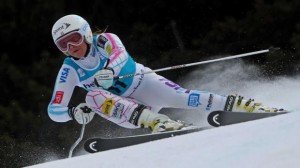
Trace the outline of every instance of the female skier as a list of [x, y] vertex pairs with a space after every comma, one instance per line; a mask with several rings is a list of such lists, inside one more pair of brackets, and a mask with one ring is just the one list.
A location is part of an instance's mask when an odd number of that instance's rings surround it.
[[[247, 100], [240, 96], [234, 95], [220, 95], [205, 91], [189, 90], [183, 88], [171, 81], [155, 73], [143, 74], [143, 72], [151, 71], [151, 69], [139, 63], [136, 63], [127, 51], [118, 36], [114, 34], [105, 32], [94, 36], [87, 21], [78, 15], [68, 15], [59, 19], [54, 25], [52, 29], [52, 35], [54, 42], [60, 51], [67, 55], [58, 73], [54, 89], [52, 98], [48, 107], [48, 113], [51, 119], [57, 122], [65, 122], [74, 119], [81, 124], [86, 124], [91, 121], [95, 113], [123, 127], [130, 128], [149, 128], [154, 132], [180, 129], [184, 126], [181, 122], [171, 120], [168, 116], [158, 113], [161, 108], [168, 107], [188, 109], [196, 109], [200, 112], [208, 112], [218, 110], [252, 112], [277, 112], [279, 109], [265, 107], [251, 99]], [[84, 102], [74, 107], [68, 107], [75, 86], [82, 87], [88, 91]], [[114, 77], [138, 73], [142, 74], [131, 77], [116, 79]]]

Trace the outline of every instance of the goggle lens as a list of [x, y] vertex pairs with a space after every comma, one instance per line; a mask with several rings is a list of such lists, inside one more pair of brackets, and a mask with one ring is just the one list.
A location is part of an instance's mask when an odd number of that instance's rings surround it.
[[83, 36], [78, 32], [74, 32], [70, 33], [60, 38], [55, 42], [58, 48], [63, 52], [66, 52], [70, 49], [68, 49], [69, 45], [70, 44], [78, 46], [79, 45], [83, 42]]

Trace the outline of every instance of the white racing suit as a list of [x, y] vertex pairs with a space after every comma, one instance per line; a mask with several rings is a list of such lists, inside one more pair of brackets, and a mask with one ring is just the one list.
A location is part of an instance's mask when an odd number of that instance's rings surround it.
[[220, 95], [204, 91], [188, 90], [183, 88], [169, 80], [155, 73], [152, 73], [114, 80], [113, 86], [106, 90], [96, 87], [94, 80], [94, 74], [99, 70], [108, 67], [114, 69], [114, 76], [120, 76], [130, 74], [141, 73], [152, 70], [138, 63], [134, 62], [132, 58], [127, 52], [121, 41], [116, 35], [109, 33], [103, 33], [94, 37], [93, 44], [90, 46], [88, 55], [83, 59], [76, 60], [70, 57], [66, 58], [59, 72], [56, 80], [52, 98], [48, 107], [48, 113], [51, 119], [57, 122], [65, 122], [72, 119], [68, 113], [69, 109], [68, 105], [76, 85], [87, 90], [86, 103], [96, 111], [100, 116], [121, 126], [128, 128], [138, 128], [136, 118], [133, 113], [136, 108], [141, 104], [147, 106], [151, 111], [157, 112], [162, 108], [167, 107], [187, 109], [197, 109], [201, 112], [207, 112], [217, 110], [223, 110], [226, 103], [227, 96]]

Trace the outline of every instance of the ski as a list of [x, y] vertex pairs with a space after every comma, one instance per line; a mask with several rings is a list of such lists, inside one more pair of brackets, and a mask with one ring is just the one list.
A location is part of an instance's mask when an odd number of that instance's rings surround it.
[[109, 150], [124, 147], [143, 143], [157, 140], [165, 138], [168, 138], [181, 135], [190, 133], [200, 131], [207, 129], [208, 128], [201, 127], [189, 126], [179, 130], [162, 132], [158, 133], [129, 136], [110, 138], [103, 138], [97, 137], [86, 140], [84, 144], [84, 148], [87, 152], [92, 153]]
[[[143, 143], [176, 136], [204, 130], [209, 129], [209, 127], [205, 127], [187, 126], [180, 130], [162, 132], [158, 133], [129, 136], [116, 137], [110, 138], [105, 138], [97, 137], [88, 139], [84, 143], [84, 148], [87, 152], [92, 153], [109, 150], [124, 147], [135, 145]], [[255, 120], [280, 115], [288, 113], [289, 112], [266, 113], [258, 113], [236, 112], [214, 111], [209, 113], [207, 120], [211, 126], [216, 127], [234, 124]]]
[[264, 118], [269, 117], [271, 117], [288, 113], [287, 111], [281, 112], [267, 113], [255, 113], [239, 112], [235, 112], [219, 111], [215, 111], [213, 112], [212, 112], [208, 115], [207, 120], [210, 125], [216, 127], [228, 125], [235, 124], [243, 122], [255, 120]]

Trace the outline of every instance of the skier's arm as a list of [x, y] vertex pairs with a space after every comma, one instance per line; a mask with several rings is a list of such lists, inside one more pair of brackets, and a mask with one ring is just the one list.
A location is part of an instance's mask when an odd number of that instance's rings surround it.
[[72, 110], [72, 107], [68, 107], [69, 102], [73, 93], [75, 87], [78, 82], [78, 78], [76, 73], [74, 69], [71, 67], [67, 65], [63, 65], [60, 70], [57, 77], [51, 100], [48, 106], [48, 114], [50, 118], [54, 121], [59, 122], [65, 122], [71, 120], [72, 120], [72, 118], [69, 112]]
[[[110, 33], [102, 33], [104, 34], [100, 34], [97, 38], [97, 45], [100, 49], [100, 52], [109, 59], [109, 61], [102, 70], [95, 74], [95, 83], [105, 89], [109, 88], [113, 83], [113, 76], [118, 76], [120, 73], [127, 74], [135, 73], [135, 67], [134, 62], [127, 52], [124, 45], [123, 44], [117, 35]], [[130, 64], [127, 64], [129, 60]]]
[[127, 52], [124, 45], [123, 44], [117, 35], [110, 33], [104, 33], [100, 35], [99, 35], [97, 39], [98, 45], [102, 50], [102, 53], [109, 58], [109, 64], [104, 68], [113, 69], [114, 74], [119, 74], [119, 73], [124, 65], [126, 64], [128, 57], [128, 55], [124, 53], [126, 53]]

